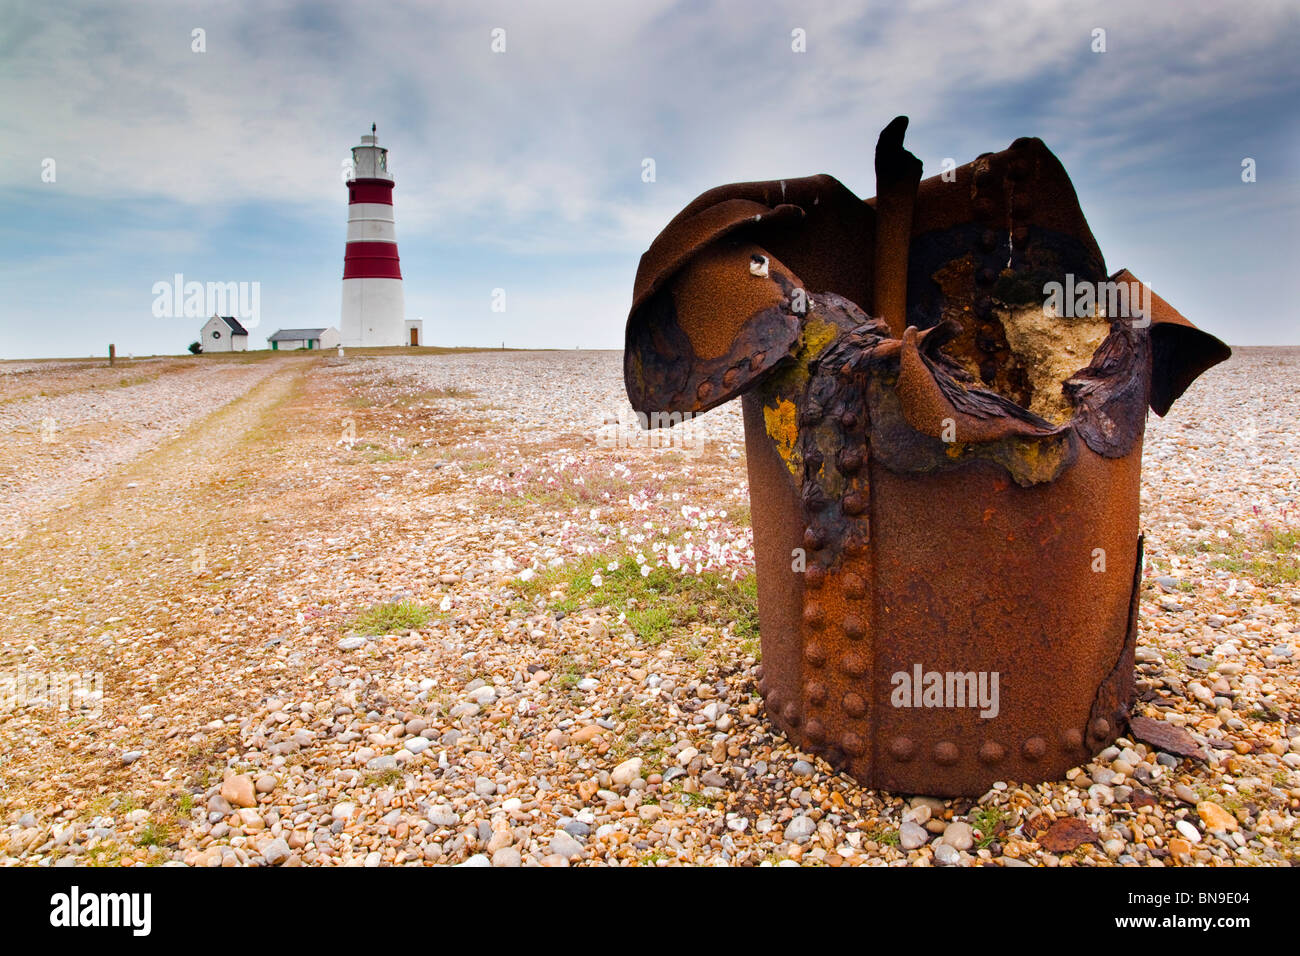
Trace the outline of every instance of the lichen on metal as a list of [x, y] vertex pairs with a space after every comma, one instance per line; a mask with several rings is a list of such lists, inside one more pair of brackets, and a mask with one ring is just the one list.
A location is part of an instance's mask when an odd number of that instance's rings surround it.
[[882, 133], [876, 150], [877, 198], [863, 201], [830, 176], [728, 185], [708, 191], [675, 216], [641, 259], [626, 331], [625, 382], [637, 412], [700, 412], [739, 396], [744, 413], [763, 658], [758, 681], [769, 717], [793, 741], [875, 788], [942, 795], [979, 794], [996, 780], [1039, 781], [1056, 778], [1114, 740], [1127, 725], [1134, 694], [1133, 658], [1141, 562], [1139, 479], [1146, 410], [1163, 415], [1198, 375], [1230, 355], [1223, 342], [1199, 330], [1125, 270], [1109, 277], [1064, 168], [1040, 140], [1026, 138], [940, 176], [922, 180], [920, 162], [902, 147], [907, 120], [899, 116]]

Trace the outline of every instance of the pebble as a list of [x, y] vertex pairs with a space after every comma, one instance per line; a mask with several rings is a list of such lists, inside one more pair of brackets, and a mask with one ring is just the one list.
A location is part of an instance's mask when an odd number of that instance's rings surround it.
[[960, 859], [960, 853], [956, 847], [947, 843], [939, 843], [934, 850], [934, 857], [937, 862], [942, 865], [956, 865]]
[[925, 844], [929, 838], [927, 831], [914, 822], [908, 821], [902, 824], [899, 830], [899, 845], [906, 850], [916, 849]]
[[573, 859], [582, 855], [584, 846], [562, 828], [554, 832], [549, 845], [550, 853], [568, 859]]
[[292, 851], [284, 839], [277, 837], [262, 847], [261, 854], [268, 865], [275, 866], [281, 864], [291, 856]]
[[1211, 801], [1202, 801], [1196, 805], [1197, 811], [1207, 830], [1234, 831], [1238, 830], [1240, 826], [1238, 820], [1219, 805]]
[[809, 841], [817, 829], [816, 823], [809, 817], [805, 815], [800, 815], [795, 817], [786, 824], [784, 830], [784, 839], [789, 842], [803, 844]]
[[1192, 824], [1185, 820], [1178, 820], [1176, 824], [1176, 828], [1190, 843], [1197, 844], [1201, 842], [1201, 834]]
[[941, 838], [941, 842], [958, 850], [969, 850], [973, 845], [974, 840], [972, 827], [967, 822], [955, 821], [948, 824]]
[[231, 775], [223, 782], [220, 792], [221, 797], [232, 807], [252, 808], [256, 805], [256, 790], [253, 780], [246, 774]]
[[[448, 805], [433, 806], [427, 811], [426, 818], [431, 824], [437, 827], [450, 827], [460, 823], [460, 817]], [[337, 807], [335, 813], [337, 819]]]
[[639, 757], [632, 757], [619, 764], [610, 774], [611, 781], [615, 786], [627, 787], [639, 777], [643, 763], [643, 759]]
[[494, 867], [517, 867], [521, 866], [521, 855], [518, 849], [512, 846], [508, 846], [496, 850], [492, 855], [490, 864]]

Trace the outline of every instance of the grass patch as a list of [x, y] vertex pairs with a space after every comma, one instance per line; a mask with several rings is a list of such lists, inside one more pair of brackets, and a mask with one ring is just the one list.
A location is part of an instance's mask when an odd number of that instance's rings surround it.
[[101, 842], [87, 850], [84, 857], [88, 865], [95, 866], [117, 866], [121, 856], [121, 847], [116, 844]]
[[145, 825], [136, 841], [136, 846], [147, 847], [162, 847], [172, 843], [172, 834], [170, 829], [164, 822], [150, 820]]
[[350, 622], [347, 628], [359, 635], [366, 636], [396, 633], [402, 631], [416, 630], [426, 625], [432, 616], [432, 610], [425, 605], [410, 601], [401, 601], [376, 605], [359, 615]]
[[884, 846], [898, 846], [900, 842], [899, 831], [895, 828], [877, 824], [864, 832], [865, 840]]
[[1231, 537], [1227, 539], [1211, 539], [1195, 543], [1189, 550], [1194, 553], [1219, 555], [1210, 561], [1211, 567], [1248, 577], [1264, 586], [1276, 586], [1300, 582], [1300, 531], [1289, 528], [1270, 528], [1253, 537]]
[[1004, 808], [993, 806], [982, 806], [972, 812], [969, 816], [969, 822], [973, 829], [978, 830], [981, 835], [975, 841], [976, 847], [982, 849], [995, 841], [1005, 827], [1005, 821], [1008, 815]]
[[[693, 623], [733, 622], [733, 635], [749, 648], [758, 642], [755, 576], [751, 573], [734, 581], [716, 572], [695, 574], [666, 567], [654, 568], [645, 576], [631, 556], [625, 554], [613, 560], [610, 556], [590, 556], [573, 565], [544, 570], [527, 582], [516, 582], [516, 587], [529, 599], [561, 590], [564, 596], [551, 601], [551, 610], [570, 614], [581, 608], [609, 607], [626, 613], [629, 625], [640, 640], [653, 645], [686, 632]], [[613, 571], [607, 567], [616, 559], [618, 567]], [[592, 584], [597, 573], [601, 584]]]
[[585, 671], [577, 659], [567, 654], [560, 658], [554, 672], [553, 680], [557, 687], [563, 690], [573, 690], [585, 675]]
[[393, 768], [372, 772], [366, 775], [364, 782], [367, 787], [394, 787], [404, 779], [404, 771], [400, 768]]
[[674, 802], [689, 806], [698, 808], [712, 805], [714, 801], [702, 794], [685, 791], [680, 784], [673, 783], [665, 795], [667, 802]]
[[661, 643], [668, 634], [676, 621], [674, 613], [670, 608], [662, 606], [653, 606], [644, 610], [634, 609], [628, 615], [628, 620], [633, 630], [643, 642], [654, 645]]
[[133, 795], [128, 794], [120, 797], [117, 802], [114, 808], [114, 812], [119, 815], [124, 816], [140, 808], [140, 805]]

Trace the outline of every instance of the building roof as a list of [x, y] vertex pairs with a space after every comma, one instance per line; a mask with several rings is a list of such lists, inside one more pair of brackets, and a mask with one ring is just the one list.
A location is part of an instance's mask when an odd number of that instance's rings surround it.
[[268, 341], [287, 341], [319, 339], [327, 329], [324, 328], [282, 329], [269, 336]]
[[236, 318], [229, 316], [213, 316], [221, 319], [228, 327], [233, 335], [243, 335], [247, 336], [248, 332]]

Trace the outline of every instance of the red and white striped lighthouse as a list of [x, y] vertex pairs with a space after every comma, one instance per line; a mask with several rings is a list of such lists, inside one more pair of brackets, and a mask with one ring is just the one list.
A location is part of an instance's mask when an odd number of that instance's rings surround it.
[[395, 232], [392, 197], [394, 181], [387, 168], [387, 149], [377, 145], [376, 127], [373, 123], [371, 134], [361, 136], [361, 144], [352, 148], [352, 178], [348, 181], [349, 207], [340, 326], [341, 344], [345, 346], [400, 346], [404, 344], [404, 296]]

